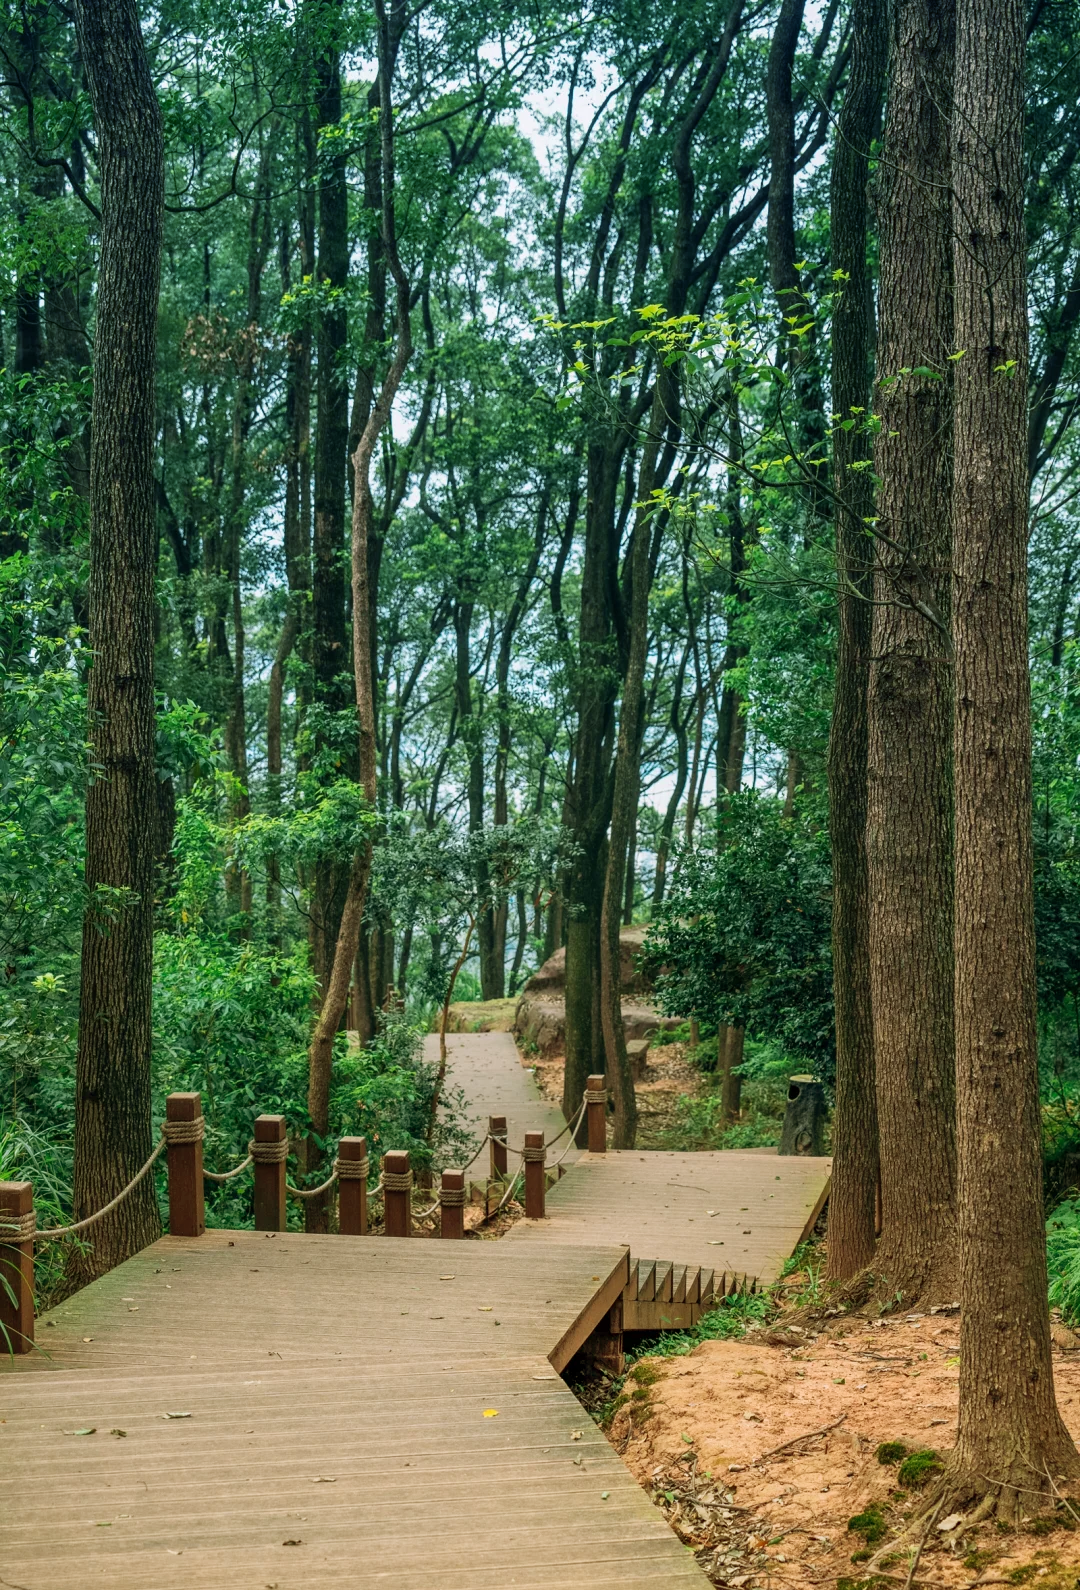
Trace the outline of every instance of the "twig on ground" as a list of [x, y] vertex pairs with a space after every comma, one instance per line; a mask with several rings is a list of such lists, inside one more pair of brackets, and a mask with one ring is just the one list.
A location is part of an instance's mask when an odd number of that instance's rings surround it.
[[932, 1529], [935, 1525], [944, 1505], [945, 1498], [943, 1494], [928, 1522], [917, 1547], [909, 1569], [905, 1585], [905, 1590], [909, 1590], [914, 1580], [919, 1561], [924, 1547]]
[[820, 1429], [805, 1433], [761, 1454], [753, 1460], [751, 1466], [757, 1466], [772, 1457], [776, 1456], [805, 1441], [822, 1437], [835, 1429], [847, 1419], [845, 1413], [839, 1419]]

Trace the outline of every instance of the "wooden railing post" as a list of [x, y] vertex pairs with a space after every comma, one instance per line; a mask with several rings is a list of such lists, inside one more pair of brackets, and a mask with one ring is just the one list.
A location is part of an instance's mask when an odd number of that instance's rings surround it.
[[465, 1172], [457, 1169], [447, 1169], [442, 1172], [439, 1198], [441, 1222], [441, 1238], [464, 1239], [464, 1216], [466, 1199]]
[[[167, 1096], [166, 1103], [169, 1222], [170, 1236], [201, 1236], [205, 1230], [201, 1094], [197, 1092], [177, 1092]], [[178, 1127], [174, 1138], [168, 1131], [170, 1125]]]
[[490, 1171], [492, 1180], [506, 1177], [508, 1169], [506, 1138], [507, 1138], [507, 1119], [503, 1116], [490, 1116], [488, 1126], [489, 1133], [492, 1140], [490, 1144]]
[[412, 1174], [409, 1154], [405, 1151], [390, 1151], [384, 1155], [382, 1163], [384, 1190], [384, 1215], [385, 1235], [393, 1237], [412, 1237], [411, 1197], [412, 1187]]
[[31, 1182], [0, 1182], [0, 1355], [28, 1353], [32, 1350], [34, 1341], [34, 1283], [33, 1261], [34, 1245], [31, 1233], [22, 1239], [15, 1226], [27, 1231], [33, 1224], [33, 1192]]
[[285, 1115], [263, 1114], [255, 1118], [253, 1139], [250, 1148], [254, 1162], [254, 1225], [256, 1230], [281, 1231], [286, 1229], [286, 1190], [287, 1128]]
[[525, 1210], [527, 1219], [541, 1219], [545, 1218], [545, 1166], [546, 1150], [543, 1131], [526, 1131], [524, 1139]]
[[606, 1152], [606, 1115], [607, 1095], [604, 1075], [595, 1074], [588, 1077], [586, 1089], [588, 1136], [588, 1152], [602, 1154]]
[[366, 1137], [342, 1137], [339, 1142], [337, 1155], [338, 1183], [338, 1215], [339, 1233], [364, 1236], [368, 1233], [368, 1182], [369, 1166]]

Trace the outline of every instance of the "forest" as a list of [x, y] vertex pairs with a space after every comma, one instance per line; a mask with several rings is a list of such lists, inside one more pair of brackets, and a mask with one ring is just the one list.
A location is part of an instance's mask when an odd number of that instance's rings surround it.
[[[823, 1080], [833, 1116], [827, 1276], [843, 1307], [964, 1306], [956, 1497], [993, 1478], [1011, 1505], [1046, 1474], [1080, 1475], [1052, 1394], [1045, 1235], [1054, 1303], [1080, 1316], [1080, 147], [1080, 16], [1069, 0], [601, 0], [573, 9], [490, 0], [234, 0], [4, 0], [0, 49], [0, 1178], [29, 1177], [57, 1220], [96, 1210], [144, 1163], [170, 1090], [202, 1091], [209, 1165], [241, 1154], [257, 1109], [288, 1116], [297, 1176], [316, 1183], [340, 1134], [359, 1129], [437, 1172], [469, 1144], [423, 1036], [464, 1005], [512, 1001], [555, 951], [565, 950], [564, 1114], [575, 1115], [589, 1074], [607, 1073], [614, 1148], [634, 1146], [640, 1115], [621, 1008], [620, 930], [640, 925], [656, 997], [697, 1073], [695, 1147], [775, 1142], [765, 1100], [794, 1072]], [[57, 1297], [153, 1240], [161, 1219], [152, 1177], [94, 1235], [39, 1256], [39, 1287]], [[247, 1195], [228, 1184], [207, 1194], [211, 1223], [251, 1224]], [[333, 1210], [316, 1198], [294, 1219], [326, 1232]]]

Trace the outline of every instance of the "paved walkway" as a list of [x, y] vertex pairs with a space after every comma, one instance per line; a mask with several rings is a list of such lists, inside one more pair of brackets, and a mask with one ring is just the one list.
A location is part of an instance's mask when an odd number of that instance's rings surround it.
[[[542, 1130], [549, 1141], [556, 1137], [566, 1123], [559, 1106], [542, 1099], [532, 1072], [522, 1064], [513, 1036], [507, 1033], [447, 1034], [448, 1085], [462, 1088], [476, 1129], [486, 1133], [489, 1115], [506, 1116], [508, 1144], [521, 1148], [526, 1130]], [[425, 1040], [425, 1058], [438, 1064], [438, 1035], [428, 1035]], [[578, 1150], [571, 1146], [563, 1164], [568, 1164], [577, 1158]], [[550, 1158], [556, 1157], [567, 1144], [564, 1137]]]
[[48, 1355], [6, 1362], [0, 1388], [0, 1582], [27, 1590], [226, 1590], [359, 1590], [384, 1584], [398, 1590], [552, 1590], [633, 1590], [707, 1582], [556, 1372], [621, 1293], [628, 1265], [624, 1250], [588, 1245], [535, 1251], [498, 1244], [212, 1232], [199, 1239], [164, 1238], [39, 1321], [38, 1338]]

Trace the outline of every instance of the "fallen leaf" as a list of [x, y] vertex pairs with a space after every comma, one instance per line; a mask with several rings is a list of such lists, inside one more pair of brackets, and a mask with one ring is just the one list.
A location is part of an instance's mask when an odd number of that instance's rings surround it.
[[187, 1419], [193, 1416], [190, 1412], [177, 1411], [167, 1412], [161, 1416], [166, 1420], [181, 1419]]
[[610, 1497], [610, 1492], [606, 1491], [601, 1493], [601, 1500], [606, 1500]]
[[582, 1439], [583, 1433], [581, 1430], [576, 1430], [571, 1432], [570, 1437], [571, 1441], [578, 1441]]
[[964, 1519], [964, 1515], [960, 1513], [954, 1513], [949, 1515], [943, 1520], [938, 1523], [937, 1527], [938, 1531], [943, 1533], [950, 1532], [955, 1529]]
[[440, 1276], [440, 1280], [451, 1280], [456, 1278], [454, 1274], [449, 1274]]
[[116, 1437], [126, 1437], [127, 1433], [125, 1429], [115, 1428], [108, 1433]]
[[478, 1307], [480, 1311], [485, 1311], [489, 1312], [492, 1311], [493, 1306], [488, 1305], [486, 1306], [482, 1305]]
[[313, 1478], [313, 1483], [336, 1483], [336, 1477], [318, 1476]]
[[82, 1339], [84, 1343], [90, 1343], [95, 1339], [88, 1337]]
[[96, 1433], [96, 1427], [85, 1427], [76, 1429], [63, 1431], [64, 1435], [77, 1436], [87, 1436]]
[[293, 1539], [288, 1539], [282, 1542], [282, 1545], [288, 1547], [303, 1545], [302, 1539], [298, 1538]]
[[485, 1409], [483, 1412], [483, 1417], [488, 1418], [493, 1418], [498, 1416], [498, 1410], [492, 1409]]

